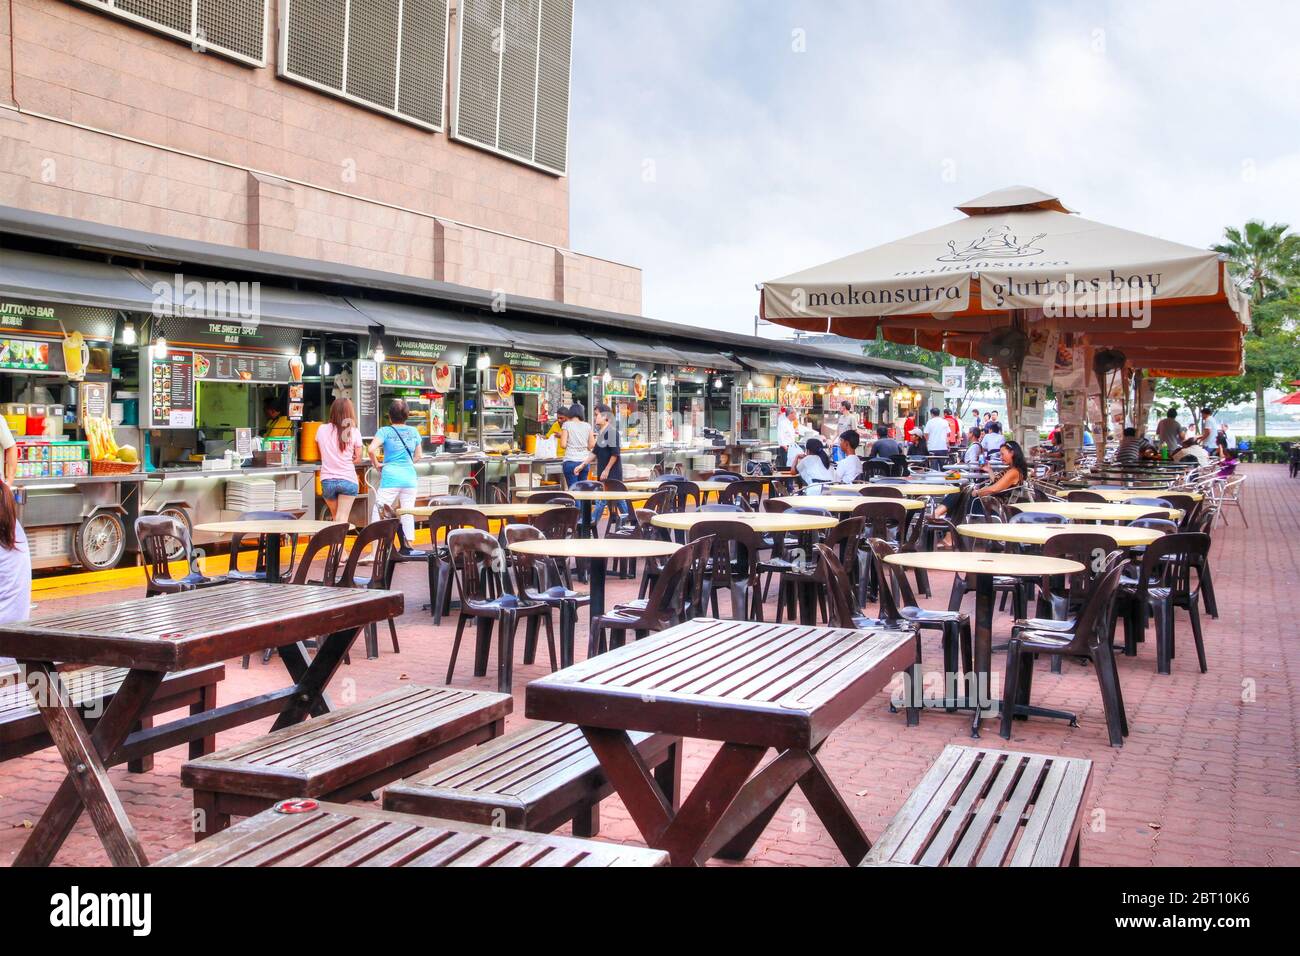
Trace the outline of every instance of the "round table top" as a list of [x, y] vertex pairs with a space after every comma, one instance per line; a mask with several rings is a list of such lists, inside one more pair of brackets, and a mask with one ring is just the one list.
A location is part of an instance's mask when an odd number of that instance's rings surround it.
[[538, 504], [516, 503], [493, 503], [487, 504], [432, 506], [424, 506], [399, 510], [397, 514], [426, 518], [442, 511], [457, 509], [472, 510], [490, 518], [503, 517], [533, 517], [547, 512], [565, 507], [565, 505], [552, 503]]
[[509, 545], [510, 550], [520, 553], [553, 557], [597, 559], [643, 558], [669, 556], [679, 549], [680, 545], [670, 542], [648, 539], [624, 538], [558, 538], [521, 541]]
[[1085, 566], [1079, 562], [1033, 555], [1005, 554], [981, 552], [941, 551], [897, 554], [886, 556], [885, 563], [902, 567], [970, 574], [990, 574], [1017, 577], [1033, 577], [1074, 575], [1085, 570]]
[[[666, 487], [670, 487], [678, 483], [659, 480], [636, 480], [625, 483], [630, 490], [645, 492], [654, 492]], [[692, 482], [703, 492], [715, 493], [725, 490], [729, 483], [725, 482], [704, 480], [705, 481]]]
[[883, 483], [831, 484], [826, 486], [830, 489], [837, 490], [859, 491], [864, 487], [869, 488], [881, 486], [896, 488], [904, 495], [911, 497], [942, 496], [959, 493], [962, 489], [953, 485], [940, 483], [918, 482], [903, 484]]
[[1181, 520], [1182, 512], [1177, 509], [1167, 509], [1156, 506], [1107, 503], [1053, 502], [1024, 502], [1009, 506], [1021, 512], [1051, 514], [1064, 519], [1083, 522], [1112, 521], [1132, 521], [1147, 515], [1164, 513], [1173, 520]]
[[700, 522], [721, 520], [742, 522], [761, 532], [791, 532], [830, 529], [838, 523], [836, 518], [811, 515], [759, 512], [712, 512], [697, 511], [682, 513], [671, 513], [655, 516], [652, 520], [653, 525], [673, 530], [689, 530]]
[[646, 492], [624, 491], [575, 491], [556, 488], [554, 489], [537, 489], [516, 492], [518, 498], [525, 500], [532, 496], [546, 492], [558, 491], [569, 495], [579, 502], [586, 501], [592, 502], [601, 501], [621, 501], [644, 500], [647, 496]]
[[906, 499], [880, 498], [857, 495], [808, 495], [802, 496], [779, 497], [774, 500], [786, 503], [794, 507], [807, 507], [820, 508], [835, 513], [849, 513], [863, 503], [884, 503], [899, 504], [906, 510], [922, 510], [925, 506], [923, 502]]
[[[1078, 525], [976, 523], [959, 525], [956, 530], [965, 538], [1033, 545], [1042, 545], [1052, 538], [1062, 534], [1088, 532]], [[1159, 530], [1122, 526], [1095, 529], [1095, 533], [1104, 534], [1114, 539], [1117, 546], [1126, 548], [1149, 545], [1164, 535]]]
[[198, 533], [221, 535], [246, 534], [287, 536], [292, 535], [311, 535], [345, 522], [333, 522], [302, 519], [300, 520], [259, 520], [216, 522], [195, 525], [192, 530]]
[[[1096, 488], [1083, 489], [1084, 490], [1100, 495], [1112, 503], [1125, 503], [1128, 499], [1136, 497], [1151, 498], [1160, 498], [1164, 496], [1157, 490], [1128, 488], [1124, 489]], [[1198, 502], [1204, 498], [1200, 492], [1178, 492], [1168, 491], [1169, 494], [1185, 494]]]

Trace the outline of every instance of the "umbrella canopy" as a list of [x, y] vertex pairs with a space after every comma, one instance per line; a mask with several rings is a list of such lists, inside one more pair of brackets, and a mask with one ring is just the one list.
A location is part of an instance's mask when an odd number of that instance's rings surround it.
[[964, 219], [765, 283], [760, 306], [763, 319], [797, 329], [873, 340], [879, 332], [885, 339], [976, 358], [981, 336], [1011, 324], [1013, 313], [1075, 335], [1080, 345], [1123, 349], [1131, 367], [1148, 369], [1152, 375], [1194, 377], [1242, 374], [1243, 335], [1249, 326], [1249, 306], [1218, 254], [1088, 220], [1071, 213], [1058, 198], [1030, 187], [1010, 187], [958, 205]]
[[[1274, 403], [1278, 404], [1295, 405], [1300, 405], [1300, 391], [1298, 391], [1279, 399]], [[1300, 383], [1292, 383], [1295, 384], [1300, 384]]]

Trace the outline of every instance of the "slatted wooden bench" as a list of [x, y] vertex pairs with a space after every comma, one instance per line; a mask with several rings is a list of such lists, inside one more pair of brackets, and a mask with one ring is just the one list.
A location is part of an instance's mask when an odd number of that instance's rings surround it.
[[861, 866], [1078, 866], [1081, 824], [1093, 764], [1089, 760], [948, 745], [864, 859]]
[[[18, 673], [16, 665], [13, 669], [13, 683], [0, 686], [0, 761], [37, 752], [53, 745], [28, 686], [18, 683]], [[217, 664], [167, 675], [154, 700], [145, 712], [139, 729], [150, 727], [154, 716], [185, 707], [194, 715], [214, 710], [217, 705], [216, 687], [225, 677], [224, 664]], [[71, 699], [91, 727], [120, 688], [128, 672], [123, 668], [93, 666], [61, 672], [60, 678]], [[152, 753], [168, 748], [169, 743], [161, 743], [134, 756], [127, 764], [131, 772], [142, 773], [152, 769]], [[189, 755], [192, 760], [215, 751], [215, 738], [209, 736], [189, 742]]]
[[[422, 774], [390, 786], [384, 793], [384, 809], [460, 821], [546, 833], [572, 820], [575, 836], [594, 837], [599, 831], [599, 804], [613, 790], [579, 726], [539, 721], [474, 750], [442, 762]], [[681, 738], [661, 734], [633, 733], [631, 738], [675, 808], [680, 787]]]
[[669, 855], [659, 850], [424, 818], [363, 807], [290, 800], [155, 864], [162, 867], [369, 867], [551, 868], [556, 867], [666, 867]]
[[406, 685], [357, 704], [270, 733], [188, 763], [182, 769], [182, 785], [194, 790], [196, 841], [229, 827], [231, 816], [251, 816], [284, 799], [306, 797], [344, 802], [370, 793], [391, 782], [422, 771], [435, 761], [501, 735], [513, 699], [503, 694]]

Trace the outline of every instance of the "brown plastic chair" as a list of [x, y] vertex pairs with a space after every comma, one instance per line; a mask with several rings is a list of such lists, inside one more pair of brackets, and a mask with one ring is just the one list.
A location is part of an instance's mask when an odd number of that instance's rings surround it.
[[1088, 659], [1093, 663], [1101, 693], [1111, 745], [1120, 748], [1129, 731], [1112, 644], [1110, 624], [1122, 574], [1129, 562], [1116, 552], [1114, 560], [1108, 560], [1107, 569], [1092, 589], [1072, 632], [1036, 630], [1018, 625], [1014, 627], [1008, 649], [1000, 734], [1005, 739], [1010, 739], [1012, 723], [1018, 707], [1029, 705], [1034, 659], [1040, 654]]
[[443, 613], [450, 613], [452, 600], [452, 564], [447, 544], [438, 545], [440, 537], [444, 538], [455, 530], [467, 528], [486, 532], [490, 529], [488, 519], [480, 511], [465, 507], [449, 507], [432, 514], [428, 520], [430, 535], [430, 546], [435, 552], [436, 572], [431, 579], [430, 604], [434, 626], [441, 626]]
[[699, 569], [708, 561], [714, 545], [713, 536], [703, 535], [679, 549], [670, 556], [647, 599], [618, 606], [593, 621], [588, 650], [588, 658], [624, 645], [627, 631], [633, 631], [637, 639], [676, 625], [686, 619], [692, 591], [696, 585]]
[[862, 542], [865, 524], [862, 518], [854, 516], [843, 519], [828, 531], [820, 543], [814, 544], [812, 553], [801, 556], [777, 558], [762, 564], [761, 570], [775, 572], [778, 576], [777, 623], [781, 623], [787, 610], [791, 621], [797, 620], [800, 592], [801, 588], [816, 590], [815, 602], [824, 620], [830, 621], [829, 602], [825, 589], [825, 575], [819, 570], [818, 555], [823, 548], [828, 549], [835, 555], [842, 571], [846, 565], [855, 572], [858, 561], [858, 551]]
[[[575, 591], [568, 585], [567, 566], [561, 568], [562, 560], [558, 558], [511, 552], [510, 560], [515, 582], [514, 593], [529, 600], [543, 603], [559, 612], [560, 667], [567, 667], [573, 664], [576, 629], [579, 609], [590, 605], [590, 594]], [[508, 548], [520, 541], [545, 540], [548, 536], [536, 525], [510, 524], [503, 529], [503, 538]], [[531, 626], [526, 633], [524, 663], [531, 666], [535, 660], [537, 638], [536, 627]]]
[[757, 511], [762, 503], [763, 484], [757, 481], [743, 479], [731, 481], [719, 495], [718, 500], [721, 504], [740, 503], [749, 511]]
[[193, 558], [193, 546], [186, 524], [166, 514], [137, 517], [134, 527], [146, 573], [146, 597], [185, 592], [227, 583], [226, 577], [210, 577], [192, 568], [184, 578], [172, 578], [170, 566], [172, 558], [180, 553], [188, 564]]
[[556, 648], [549, 607], [544, 603], [529, 600], [508, 592], [504, 578], [505, 561], [500, 542], [486, 530], [456, 529], [448, 534], [448, 547], [460, 601], [458, 620], [447, 676], [447, 684], [452, 682], [455, 665], [466, 624], [472, 619], [476, 625], [475, 677], [485, 675], [494, 624], [498, 633], [497, 668], [499, 693], [512, 693], [514, 647], [518, 623], [521, 618], [529, 619], [529, 633], [540, 623], [545, 624], [552, 669], [557, 667]]
[[[337, 587], [384, 590], [389, 579], [389, 568], [400, 521], [393, 519], [381, 520], [370, 523], [359, 531], [354, 541], [343, 571], [337, 582]], [[372, 623], [366, 627], [367, 659], [377, 659], [379, 655], [376, 625]], [[361, 558], [368, 551], [373, 551], [370, 576], [359, 576], [358, 571]], [[389, 616], [388, 623], [394, 653], [401, 653], [394, 618]]]
[[712, 538], [712, 549], [705, 575], [705, 592], [701, 597], [702, 603], [711, 608], [714, 617], [719, 617], [718, 592], [725, 589], [730, 595], [732, 620], [763, 621], [763, 600], [759, 572], [759, 553], [763, 546], [762, 538], [752, 527], [739, 521], [720, 519], [699, 522], [688, 531], [688, 544], [706, 536]]

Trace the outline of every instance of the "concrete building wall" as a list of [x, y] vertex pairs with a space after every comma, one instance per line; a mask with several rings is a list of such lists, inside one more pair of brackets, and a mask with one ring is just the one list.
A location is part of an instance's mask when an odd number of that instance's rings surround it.
[[571, 252], [569, 245], [568, 181], [277, 78], [274, 61], [278, 0], [272, 0], [267, 68], [250, 68], [62, 0], [0, 0], [0, 108], [0, 203], [161, 234], [301, 256], [637, 314], [642, 310], [640, 270]]

